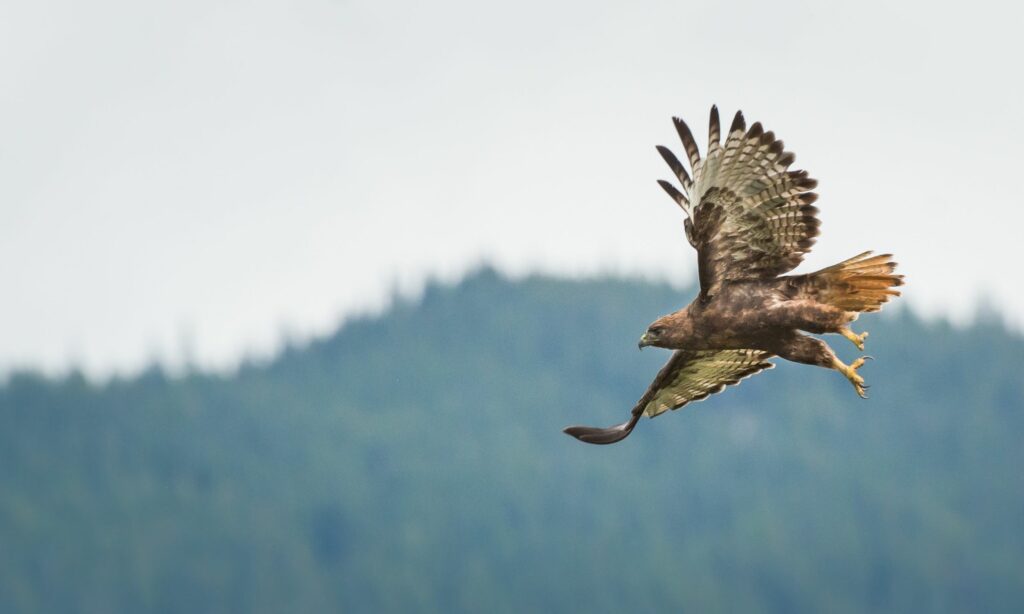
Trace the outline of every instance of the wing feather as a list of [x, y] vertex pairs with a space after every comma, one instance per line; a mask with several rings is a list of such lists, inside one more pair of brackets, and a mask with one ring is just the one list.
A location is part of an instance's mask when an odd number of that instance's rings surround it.
[[686, 211], [689, 211], [689, 202], [685, 195], [682, 193], [673, 185], [667, 181], [663, 180], [659, 180], [658, 182], [661, 187], [676, 201], [678, 205]]
[[773, 355], [759, 350], [740, 349], [736, 350], [677, 350], [658, 374], [632, 412], [654, 417], [670, 410], [678, 409], [690, 403], [702, 400], [723, 390], [728, 386], [737, 384], [743, 379], [767, 369], [773, 368], [773, 364], [766, 360]]
[[709, 122], [708, 155], [709, 159], [716, 156], [721, 147], [720, 140], [720, 120], [717, 106], [712, 105]]
[[678, 159], [673, 152], [663, 146], [655, 146], [658, 152], [669, 166], [685, 190], [688, 190], [692, 184], [691, 178], [683, 165]]
[[700, 162], [699, 150], [691, 131], [685, 121], [675, 116], [673, 120], [675, 126], [691, 164], [691, 168], [696, 172]]

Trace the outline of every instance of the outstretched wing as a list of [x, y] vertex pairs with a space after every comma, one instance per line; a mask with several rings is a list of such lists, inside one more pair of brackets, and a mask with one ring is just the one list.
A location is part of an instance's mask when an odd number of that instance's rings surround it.
[[658, 374], [633, 411], [653, 418], [669, 410], [676, 410], [692, 402], [699, 401], [724, 390], [726, 386], [737, 384], [743, 379], [767, 369], [774, 368], [773, 364], [767, 361], [772, 355], [761, 350], [740, 349], [736, 350], [677, 350]]
[[773, 355], [759, 350], [740, 349], [736, 350], [677, 350], [658, 374], [645, 393], [632, 410], [631, 418], [626, 422], [606, 429], [580, 426], [568, 427], [563, 431], [586, 443], [605, 444], [617, 442], [629, 435], [641, 416], [654, 417], [669, 410], [674, 410], [722, 391], [728, 385], [738, 384], [742, 379], [775, 366], [766, 360]]
[[714, 295], [722, 283], [727, 281], [773, 278], [796, 267], [810, 249], [819, 231], [818, 209], [811, 204], [818, 198], [811, 190], [818, 184], [804, 171], [789, 171], [796, 156], [784, 150], [783, 142], [756, 122], [747, 130], [742, 112], [737, 112], [724, 144], [720, 143], [720, 128], [717, 108], [712, 106], [707, 157], [702, 159], [690, 129], [682, 119], [673, 119], [689, 160], [692, 178], [677, 157], [665, 147], [657, 148], [680, 182], [683, 192], [664, 180], [658, 182], [689, 216], [685, 223], [687, 239], [697, 249], [701, 291], [704, 296]]

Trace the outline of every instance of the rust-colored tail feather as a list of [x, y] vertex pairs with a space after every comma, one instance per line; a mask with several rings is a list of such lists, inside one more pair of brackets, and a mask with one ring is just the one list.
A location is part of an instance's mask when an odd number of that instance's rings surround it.
[[874, 256], [868, 251], [807, 276], [815, 293], [815, 299], [850, 312], [873, 312], [881, 309], [881, 305], [894, 296], [900, 296], [900, 291], [893, 289], [903, 284], [903, 275], [893, 274], [898, 263], [892, 262], [892, 254], [883, 254]]

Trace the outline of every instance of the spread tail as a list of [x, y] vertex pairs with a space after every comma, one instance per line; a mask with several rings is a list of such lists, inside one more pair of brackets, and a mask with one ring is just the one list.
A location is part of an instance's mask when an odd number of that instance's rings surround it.
[[841, 309], [848, 312], [873, 312], [881, 309], [882, 304], [894, 296], [900, 296], [900, 291], [893, 289], [903, 284], [903, 275], [892, 273], [898, 264], [891, 260], [892, 254], [885, 254], [874, 256], [868, 251], [849, 259], [805, 276], [807, 287], [815, 300]]

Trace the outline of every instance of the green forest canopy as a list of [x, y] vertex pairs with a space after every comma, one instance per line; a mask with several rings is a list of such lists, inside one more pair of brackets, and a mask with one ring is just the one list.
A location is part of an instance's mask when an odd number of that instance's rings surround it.
[[[566, 424], [621, 422], [668, 354], [661, 350], [634, 351], [637, 338], [651, 320], [687, 302], [691, 294], [664, 285], [608, 278], [580, 281], [535, 277], [513, 282], [485, 267], [454, 286], [430, 284], [419, 301], [399, 301], [383, 315], [351, 319], [336, 333], [227, 376], [197, 373], [172, 379], [155, 367], [137, 377], [96, 384], [76, 375], [53, 381], [30, 373], [12, 374], [0, 392], [0, 612], [479, 611], [1007, 612], [1024, 610], [1024, 384], [1019, 376], [1024, 340], [992, 321], [960, 329], [897, 309], [861, 319], [854, 328], [871, 332], [867, 350], [878, 359], [864, 368], [873, 398], [860, 401], [842, 376], [822, 369], [784, 364], [700, 404], [640, 424], [630, 440], [611, 447], [584, 446], [559, 432]], [[848, 360], [856, 351], [838, 336], [832, 345]]]

